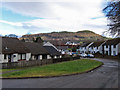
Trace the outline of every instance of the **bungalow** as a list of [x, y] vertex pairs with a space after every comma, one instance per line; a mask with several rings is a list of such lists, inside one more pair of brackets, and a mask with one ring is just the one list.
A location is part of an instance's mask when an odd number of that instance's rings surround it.
[[106, 42], [104, 41], [98, 41], [96, 42], [95, 42], [89, 46], [89, 53], [94, 53], [92, 54], [97, 53], [98, 53], [98, 52], [102, 54], [102, 45]]
[[69, 41], [68, 42], [67, 41], [65, 45], [77, 45], [77, 43]]
[[68, 51], [69, 53], [68, 46], [64, 45], [60, 45], [55, 47], [59, 50], [60, 53], [61, 51], [61, 54], [66, 54]]
[[86, 43], [79, 47], [78, 51], [81, 53], [88, 53], [89, 51], [89, 46], [93, 44], [93, 42], [88, 42], [90, 43]]
[[106, 41], [103, 45], [103, 54], [114, 56], [118, 55], [120, 52], [120, 38], [116, 38], [111, 40]]
[[62, 57], [60, 52], [59, 51], [54, 45], [49, 42], [45, 43], [44, 43], [43, 47], [44, 45], [44, 47], [49, 53], [52, 59], [53, 58], [61, 58]]
[[23, 42], [23, 43], [25, 46], [26, 47], [30, 50], [31, 54], [31, 60], [36, 60], [49, 59], [51, 58], [48, 51], [41, 45], [43, 44], [32, 42]]
[[44, 43], [46, 42], [44, 42], [43, 46], [50, 46], [54, 47], [57, 51], [59, 51], [52, 43], [48, 42]]
[[0, 63], [15, 62], [17, 62], [21, 60], [29, 60], [31, 55], [30, 51], [23, 45], [21, 41], [20, 42], [17, 38], [5, 37], [0, 37], [1, 42], [0, 42], [2, 50], [1, 49], [0, 58]]

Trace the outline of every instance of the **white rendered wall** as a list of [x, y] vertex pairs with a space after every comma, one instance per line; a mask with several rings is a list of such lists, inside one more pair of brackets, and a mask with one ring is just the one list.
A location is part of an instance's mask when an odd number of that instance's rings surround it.
[[34, 60], [35, 59], [33, 55], [32, 56], [32, 60]]
[[105, 55], [107, 50], [108, 52], [108, 56], [109, 54], [109, 48], [110, 46], [108, 44], [108, 49], [105, 44], [104, 49], [104, 51]]
[[47, 55], [47, 59], [51, 59], [51, 56], [49, 55]]
[[[11, 62], [17, 62], [18, 60], [18, 54], [16, 53], [17, 54], [12, 54], [11, 58]], [[14, 58], [14, 56], [15, 56], [15, 57]]]
[[94, 53], [94, 48], [90, 47], [89, 46], [89, 51], [90, 53]]
[[4, 54], [0, 54], [0, 63], [7, 63], [8, 61], [8, 55], [6, 55], [6, 59], [4, 59]]
[[61, 58], [62, 58], [61, 54], [60, 57]]
[[0, 63], [4, 62], [3, 61], [4, 56], [1, 54], [0, 55]]
[[94, 51], [96, 54], [99, 50], [98, 47], [94, 47]]
[[102, 55], [102, 46], [101, 44], [98, 48], [99, 51]]
[[54, 56], [55, 60], [57, 57], [58, 56]]
[[[113, 56], [118, 55], [118, 45], [115, 46], [115, 49], [113, 44], [112, 46], [111, 44], [111, 55]], [[114, 54], [114, 52], [115, 52], [115, 53]]]
[[42, 55], [39, 55], [39, 59], [42, 60]]
[[26, 61], [29, 61], [31, 57], [31, 53], [26, 53]]

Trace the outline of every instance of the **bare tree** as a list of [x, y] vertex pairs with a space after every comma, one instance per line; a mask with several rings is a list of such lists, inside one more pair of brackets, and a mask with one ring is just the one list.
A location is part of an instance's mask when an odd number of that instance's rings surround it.
[[116, 0], [117, 1], [109, 1], [107, 5], [103, 10], [103, 11], [108, 19], [110, 21], [108, 25], [109, 27], [109, 28], [108, 32], [113, 36], [120, 36], [120, 1]]

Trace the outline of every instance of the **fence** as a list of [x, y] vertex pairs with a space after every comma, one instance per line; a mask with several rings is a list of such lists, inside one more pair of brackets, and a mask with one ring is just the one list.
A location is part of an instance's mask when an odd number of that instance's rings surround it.
[[120, 60], [120, 54], [116, 56], [111, 56], [107, 55], [103, 54], [105, 55], [99, 54], [95, 54], [94, 56], [98, 58], [102, 58], [111, 59], [115, 59]]
[[73, 58], [70, 57], [66, 57], [64, 58], [50, 59], [36, 60], [25, 61], [13, 62], [9, 63], [11, 62], [7, 63], [2, 63], [2, 65], [1, 65], [3, 69], [7, 69], [6, 68], [8, 69], [13, 68], [18, 68], [27, 67], [36, 66], [40, 66], [44, 65], [49, 64], [60, 62], [73, 60], [78, 59], [80, 59], [80, 57], [71, 57]]
[[8, 68], [6, 69], [13, 68], [19, 68], [24, 67], [37, 66], [41, 66], [47, 64], [52, 64], [53, 62], [53, 60], [51, 59], [47, 59], [49, 60], [43, 59], [45, 60], [39, 60], [25, 61], [14, 62], [8, 63], [2, 63], [2, 67], [3, 69]]

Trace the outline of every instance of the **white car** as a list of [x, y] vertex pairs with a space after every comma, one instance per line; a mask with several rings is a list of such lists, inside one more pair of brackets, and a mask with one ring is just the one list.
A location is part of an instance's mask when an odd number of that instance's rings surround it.
[[79, 56], [83, 57], [87, 57], [87, 54], [83, 53]]
[[92, 54], [88, 54], [87, 57], [94, 58], [94, 55]]

